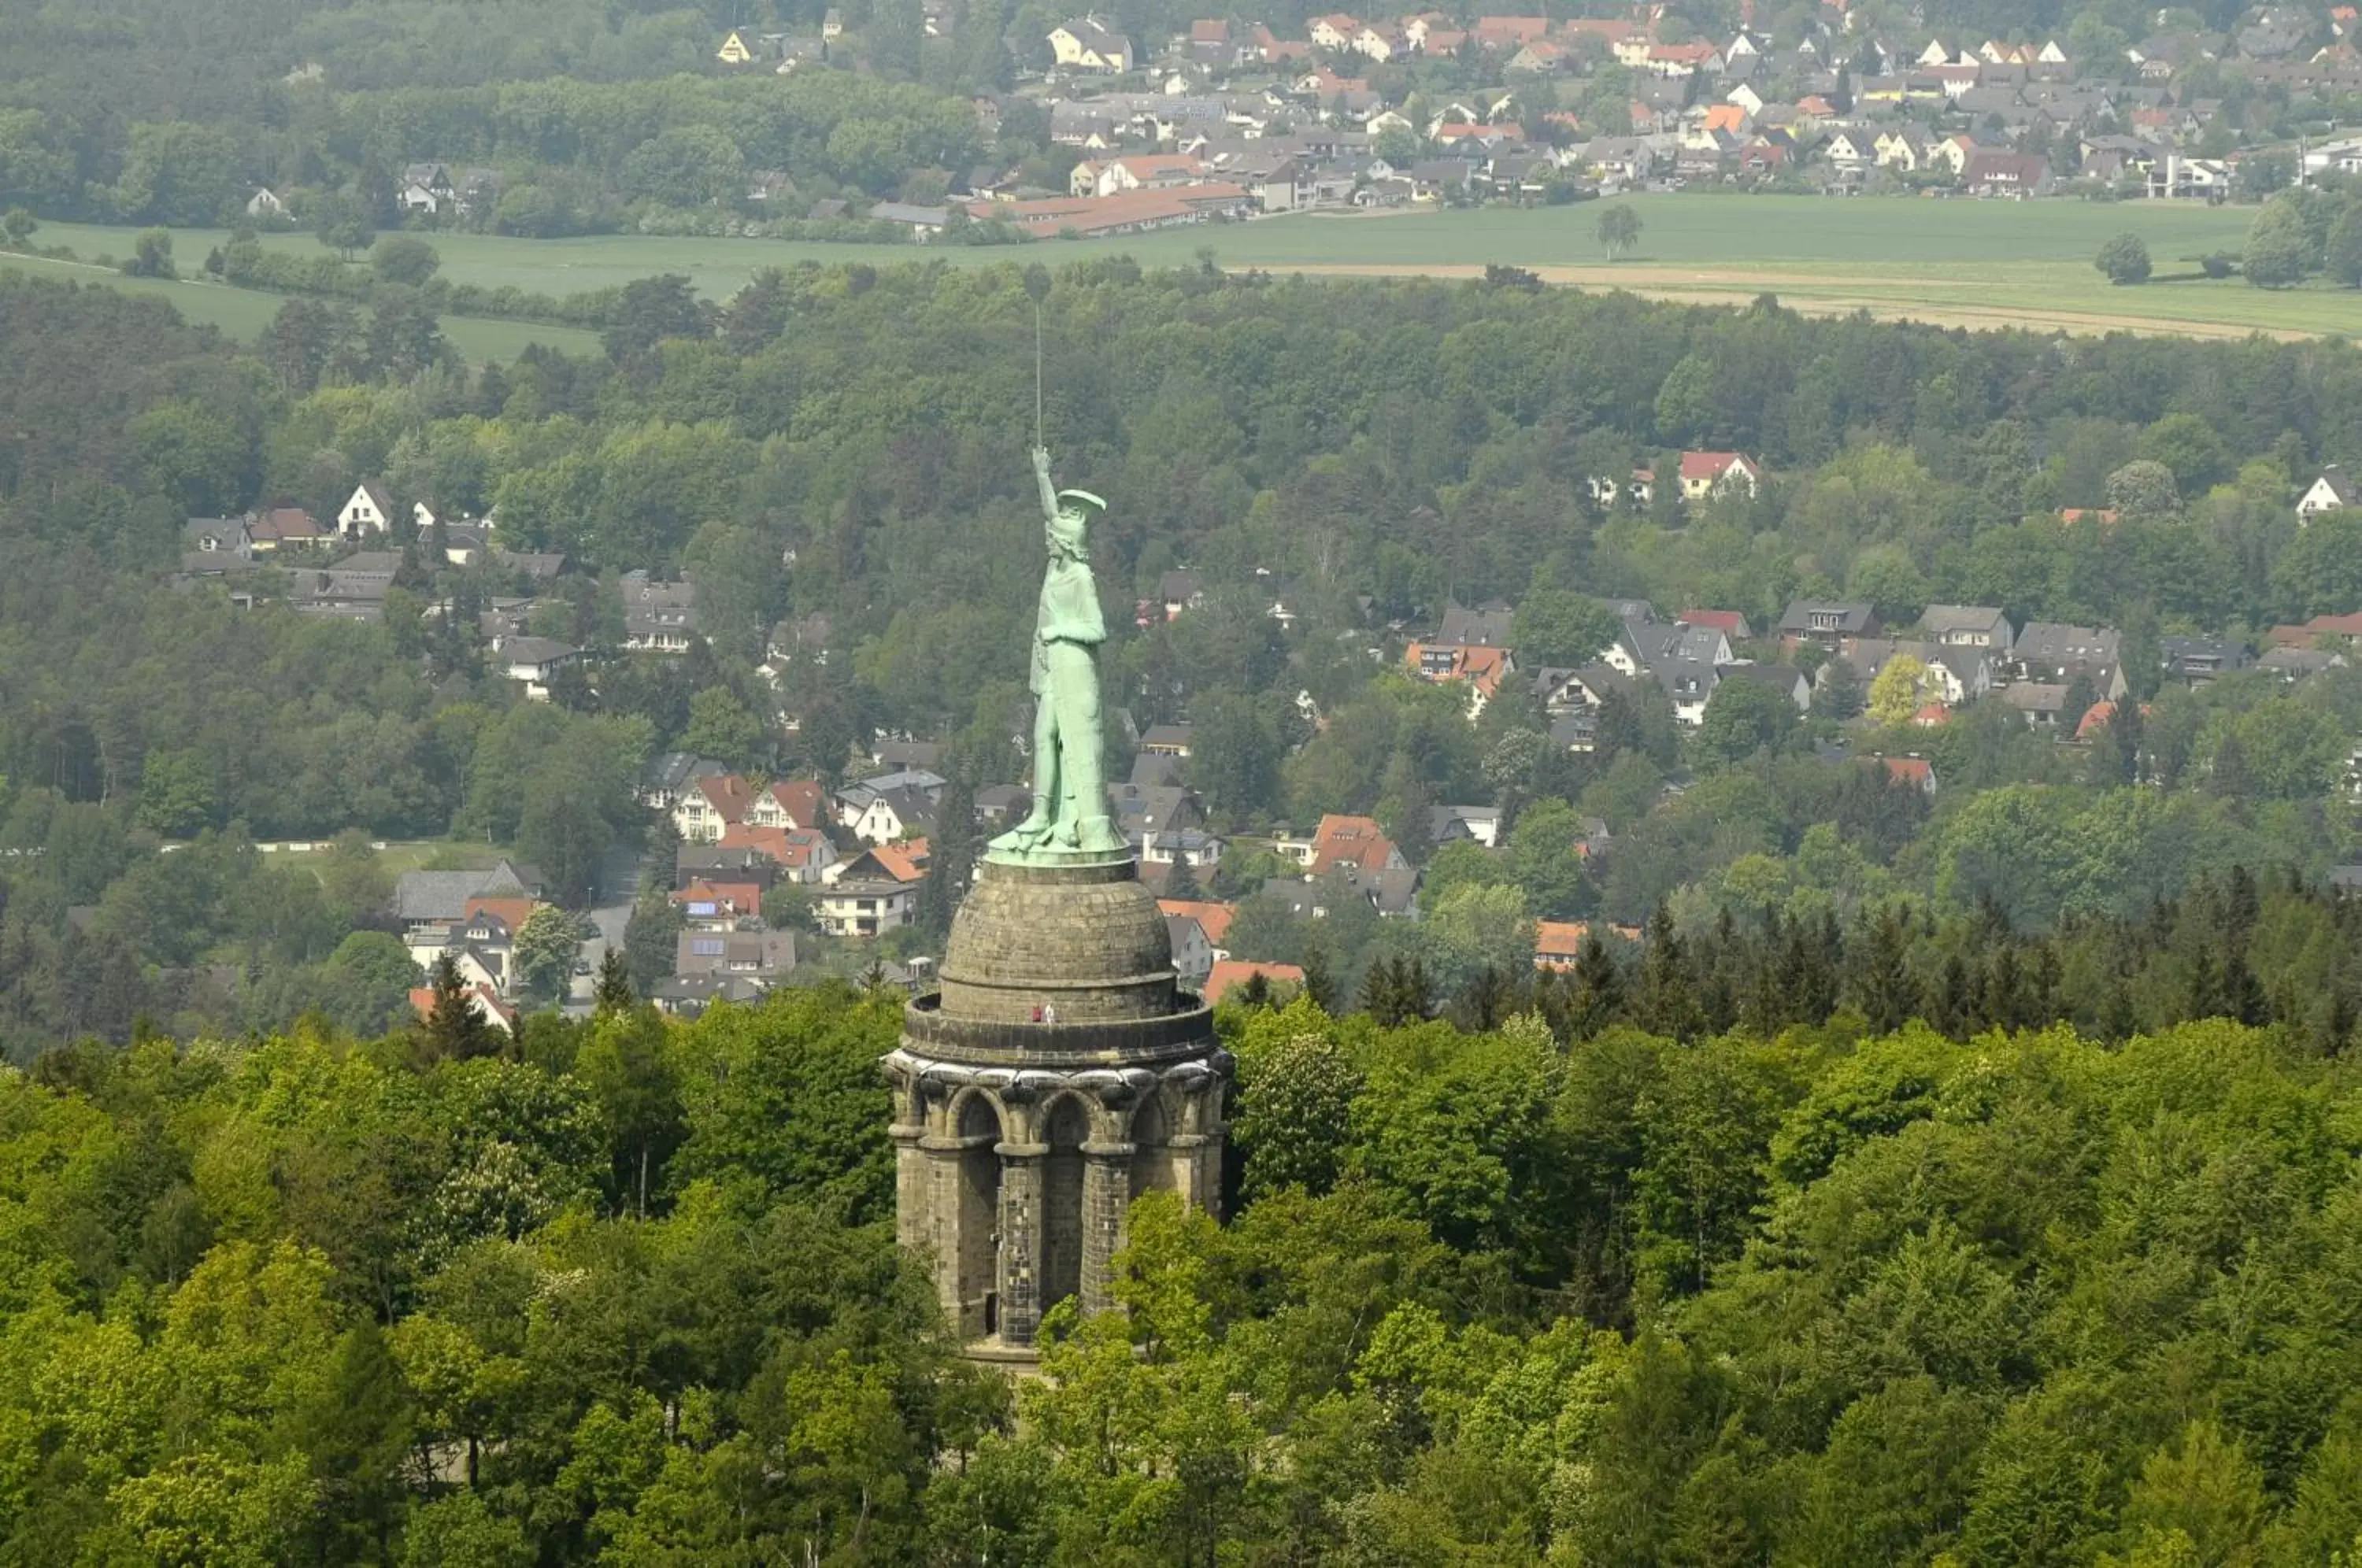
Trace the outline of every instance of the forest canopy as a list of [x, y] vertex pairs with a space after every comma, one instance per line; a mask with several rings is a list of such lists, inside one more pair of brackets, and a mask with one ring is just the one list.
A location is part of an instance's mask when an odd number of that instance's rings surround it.
[[511, 1056], [446, 1056], [430, 1027], [366, 1043], [309, 1027], [271, 1038], [62, 1048], [0, 1078], [6, 1290], [0, 1292], [0, 1547], [19, 1561], [464, 1563], [821, 1561], [1013, 1564], [1316, 1562], [2320, 1564], [2362, 1546], [2362, 1354], [2350, 1305], [2362, 1275], [2362, 1110], [2349, 1057], [2322, 1058], [2282, 1032], [2213, 1019], [2109, 1043], [2064, 1026], [1949, 1037], [1915, 1023], [1881, 1035], [1852, 1013], [1823, 1026], [1671, 1039], [1620, 1023], [1563, 1035], [1529, 1011], [1487, 1030], [1233, 1006], [1220, 1021], [1240, 1059], [1229, 1225], [1152, 1197], [1132, 1209], [1116, 1314], [1052, 1313], [1042, 1378], [1015, 1386], [952, 1354], [922, 1264], [892, 1249], [886, 1094], [872, 1064], [895, 1041], [899, 1007], [839, 988], [674, 1023], [627, 1007], [529, 1033]]

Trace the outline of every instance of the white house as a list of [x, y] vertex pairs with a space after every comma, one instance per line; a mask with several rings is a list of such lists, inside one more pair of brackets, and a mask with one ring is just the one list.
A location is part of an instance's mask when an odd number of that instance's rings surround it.
[[1216, 962], [1215, 950], [1198, 920], [1191, 915], [1167, 913], [1164, 918], [1176, 973], [1183, 984], [1194, 988], [1202, 984]]
[[389, 530], [392, 504], [374, 481], [363, 481], [337, 514], [337, 531], [339, 536], [348, 540], [359, 540], [370, 536], [382, 536]]
[[696, 778], [681, 791], [671, 815], [681, 840], [691, 844], [718, 842], [727, 828], [745, 821], [752, 804], [753, 791], [745, 778], [726, 773]]
[[549, 638], [523, 636], [494, 639], [493, 650], [502, 661], [507, 678], [522, 684], [529, 701], [549, 701], [551, 680], [557, 671], [581, 659], [581, 651], [570, 645]]
[[1131, 71], [1135, 59], [1130, 38], [1109, 28], [1098, 17], [1087, 17], [1064, 23], [1047, 35], [1056, 66], [1074, 73], [1120, 75]]
[[875, 846], [850, 861], [828, 867], [815, 912], [822, 932], [833, 937], [870, 938], [915, 921], [920, 890], [924, 881], [926, 851], [922, 845]]
[[2324, 468], [2297, 502], [2296, 511], [2301, 525], [2319, 513], [2362, 503], [2362, 488], [2343, 473], [2341, 466], [2332, 464]]

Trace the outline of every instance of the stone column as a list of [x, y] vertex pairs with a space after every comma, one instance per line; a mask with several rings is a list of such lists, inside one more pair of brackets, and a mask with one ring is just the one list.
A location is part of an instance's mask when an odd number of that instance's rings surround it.
[[[925, 1250], [930, 1255], [941, 1304], [963, 1336], [981, 1335], [980, 1305], [963, 1291], [963, 1265], [971, 1240], [967, 1231], [965, 1156], [970, 1149], [993, 1144], [991, 1134], [966, 1138], [929, 1135], [920, 1139], [910, 1155], [921, 1166], [915, 1218], [908, 1206], [898, 1212], [898, 1230], [913, 1229], [918, 1234], [901, 1244]], [[898, 1202], [909, 1204], [910, 1198], [898, 1191]]]
[[1043, 1308], [1039, 1297], [1042, 1264], [1041, 1201], [1043, 1161], [1049, 1152], [1046, 1144], [1000, 1143], [995, 1146], [1000, 1161], [998, 1333], [1005, 1344], [1031, 1346], [1035, 1339]]
[[1114, 1306], [1112, 1259], [1124, 1243], [1124, 1223], [1131, 1195], [1131, 1162], [1136, 1147], [1131, 1142], [1091, 1142], [1082, 1145], [1085, 1160], [1082, 1200], [1083, 1246], [1080, 1306], [1087, 1314], [1105, 1311]]
[[889, 1135], [895, 1150], [897, 1242], [902, 1249], [922, 1249], [932, 1244], [925, 1222], [929, 1206], [932, 1163], [923, 1150], [925, 1126], [899, 1121], [889, 1126]]
[[1176, 1192], [1187, 1209], [1201, 1209], [1219, 1220], [1220, 1217], [1220, 1136], [1191, 1132], [1177, 1133], [1170, 1140], [1171, 1165]]

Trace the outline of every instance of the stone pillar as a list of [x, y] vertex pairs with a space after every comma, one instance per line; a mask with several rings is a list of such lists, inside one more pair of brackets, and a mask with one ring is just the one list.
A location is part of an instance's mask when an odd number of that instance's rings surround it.
[[998, 1333], [1005, 1344], [1029, 1346], [1034, 1342], [1043, 1309], [1039, 1292], [1042, 1269], [1042, 1205], [1043, 1164], [1049, 1152], [1046, 1144], [1001, 1143], [995, 1146], [1000, 1161]]
[[[917, 1230], [916, 1240], [904, 1239], [902, 1244], [928, 1251], [940, 1300], [948, 1318], [964, 1336], [981, 1335], [981, 1292], [994, 1286], [964, 1277], [974, 1271], [965, 1266], [977, 1239], [969, 1233], [970, 1220], [966, 1194], [966, 1155], [971, 1149], [990, 1146], [995, 1140], [988, 1134], [965, 1138], [928, 1135], [919, 1140], [911, 1156], [922, 1166], [918, 1185], [920, 1212], [914, 1222], [910, 1209], [898, 1210], [898, 1232], [908, 1227]], [[898, 1203], [910, 1200], [898, 1191]]]
[[1131, 1197], [1131, 1162], [1136, 1147], [1130, 1142], [1091, 1143], [1082, 1145], [1085, 1161], [1082, 1200], [1083, 1250], [1080, 1306], [1087, 1314], [1104, 1311], [1115, 1305], [1112, 1290], [1113, 1257], [1124, 1243], [1124, 1221]]
[[1187, 1209], [1201, 1209], [1218, 1220], [1222, 1218], [1220, 1200], [1220, 1136], [1185, 1132], [1170, 1139], [1171, 1166], [1176, 1191]]
[[922, 1149], [925, 1126], [899, 1121], [889, 1126], [889, 1135], [895, 1150], [897, 1243], [904, 1249], [922, 1249], [933, 1243], [925, 1223], [931, 1209], [931, 1161]]

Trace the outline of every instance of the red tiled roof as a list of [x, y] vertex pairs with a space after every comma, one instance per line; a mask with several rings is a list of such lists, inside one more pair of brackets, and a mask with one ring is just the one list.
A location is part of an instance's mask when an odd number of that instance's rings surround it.
[[1236, 183], [1214, 182], [1121, 192], [1109, 196], [1055, 197], [1015, 202], [978, 201], [968, 204], [969, 215], [978, 220], [1001, 220], [1043, 238], [1070, 227], [1083, 233], [1177, 221], [1203, 208], [1241, 204], [1248, 193]]
[[1440, 679], [1451, 680], [1466, 680], [1488, 699], [1496, 693], [1502, 679], [1508, 670], [1510, 650], [1496, 646], [1472, 645], [1467, 646], [1413, 643], [1407, 648], [1407, 663], [1415, 673], [1421, 669], [1424, 653], [1435, 647], [1451, 646], [1452, 657], [1450, 672]]
[[539, 904], [531, 898], [469, 898], [463, 906], [462, 922], [471, 922], [480, 913], [487, 913], [501, 921], [513, 935]]
[[1301, 986], [1305, 977], [1303, 969], [1299, 966], [1274, 963], [1262, 963], [1226, 959], [1213, 965], [1201, 991], [1203, 999], [1209, 1005], [1218, 1002], [1231, 989], [1242, 985], [1253, 976], [1260, 973], [1271, 983]]
[[1478, 17], [1468, 30], [1480, 41], [1489, 46], [1513, 42], [1521, 45], [1532, 42], [1546, 36], [1551, 28], [1548, 17], [1542, 17], [1486, 16]]
[[322, 530], [308, 512], [295, 507], [271, 508], [256, 518], [250, 529], [251, 536], [259, 540], [283, 542], [315, 539], [322, 536]]
[[929, 856], [929, 847], [927, 839], [919, 838], [901, 843], [875, 846], [867, 853], [898, 881], [915, 882], [923, 879]]
[[786, 863], [789, 829], [757, 826], [750, 823], [737, 823], [726, 826], [717, 846], [727, 849], [752, 849], [782, 865]]
[[687, 886], [669, 896], [674, 903], [711, 901], [726, 906], [734, 912], [753, 913], [759, 911], [761, 889], [756, 883], [730, 881], [694, 878]]
[[788, 779], [774, 781], [767, 787], [767, 792], [797, 827], [811, 827], [818, 825], [825, 817], [825, 791], [817, 779]]
[[743, 821], [753, 801], [753, 791], [747, 781], [736, 774], [708, 775], [696, 780], [696, 787], [725, 823], [735, 823]]
[[1932, 779], [1932, 764], [1928, 759], [1911, 757], [1890, 757], [1882, 758], [1890, 778], [1895, 781], [1924, 786]]
[[1535, 964], [1537, 967], [1559, 969], [1572, 966], [1588, 933], [1588, 922], [1538, 921], [1535, 926]]
[[1743, 454], [1730, 451], [1685, 451], [1681, 457], [1680, 476], [1683, 481], [1716, 481], [1735, 466], [1740, 466], [1752, 474], [1756, 465]]
[[1210, 944], [1220, 946], [1237, 911], [1234, 905], [1214, 901], [1164, 899], [1158, 901], [1161, 911], [1169, 916], [1190, 918], [1196, 921]]
[[1323, 817], [1314, 835], [1314, 857], [1310, 869], [1317, 876], [1339, 865], [1353, 865], [1364, 870], [1381, 869], [1395, 852], [1395, 847], [1377, 823], [1369, 817], [1331, 814]]

